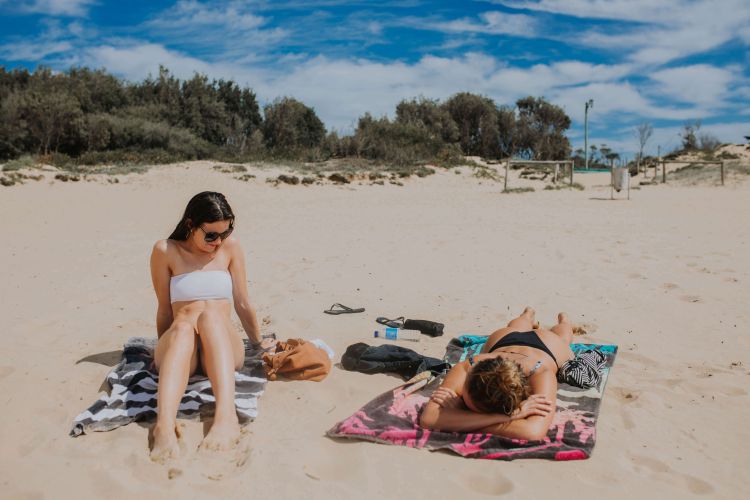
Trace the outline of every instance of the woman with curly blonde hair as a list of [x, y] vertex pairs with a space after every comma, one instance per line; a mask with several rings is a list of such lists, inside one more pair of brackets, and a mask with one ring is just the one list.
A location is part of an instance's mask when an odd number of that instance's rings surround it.
[[558, 323], [550, 329], [540, 328], [535, 318], [535, 311], [528, 306], [520, 316], [509, 322], [507, 327], [495, 331], [488, 339], [479, 355], [471, 356], [453, 367], [422, 411], [420, 422], [423, 427], [448, 431], [489, 433], [511, 438], [534, 440], [544, 439], [554, 416], [557, 387], [557, 370], [574, 355], [570, 348], [574, 329], [565, 313], [558, 314]]

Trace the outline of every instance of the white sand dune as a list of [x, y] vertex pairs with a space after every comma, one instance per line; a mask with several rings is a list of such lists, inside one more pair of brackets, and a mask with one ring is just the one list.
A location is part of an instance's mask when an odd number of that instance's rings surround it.
[[[731, 178], [726, 187], [648, 186], [609, 202], [608, 177], [586, 177], [587, 190], [500, 194], [503, 185], [449, 172], [405, 182], [406, 186], [271, 186], [263, 181], [266, 170], [247, 183], [213, 170], [207, 162], [153, 168], [147, 174], [122, 176], [120, 183], [39, 181], [0, 189], [2, 359], [0, 363], [0, 495], [4, 498], [162, 498], [166, 493], [179, 498], [277, 496], [281, 498], [461, 498], [509, 493], [517, 498], [598, 497], [689, 497], [741, 498], [750, 483], [744, 467], [750, 460], [750, 384], [750, 258], [750, 185]], [[340, 354], [351, 342], [371, 342], [375, 316], [407, 316], [445, 322], [446, 336], [406, 346], [439, 357], [449, 337], [462, 333], [490, 333], [530, 303], [546, 325], [562, 310], [590, 328], [583, 341], [615, 343], [621, 347], [602, 404], [593, 458], [564, 464], [535, 460], [493, 462], [361, 442], [337, 442], [324, 437], [326, 429], [399, 380], [387, 375], [368, 376], [335, 368], [324, 382], [272, 382], [260, 402], [260, 417], [248, 427], [241, 448], [221, 456], [195, 453], [205, 428], [198, 422], [185, 423], [185, 458], [169, 466], [154, 465], [148, 458], [148, 427], [135, 425], [73, 439], [67, 436], [73, 418], [96, 398], [105, 375], [128, 336], [154, 335], [155, 301], [147, 267], [152, 242], [170, 234], [190, 196], [205, 189], [225, 192], [237, 216], [236, 235], [243, 243], [248, 259], [251, 298], [278, 337], [322, 338]], [[365, 314], [333, 317], [321, 313], [334, 302], [366, 307]]]

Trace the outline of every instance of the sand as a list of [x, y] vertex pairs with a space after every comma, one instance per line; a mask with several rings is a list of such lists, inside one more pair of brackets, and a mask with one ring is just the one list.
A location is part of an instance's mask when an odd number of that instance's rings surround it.
[[[749, 462], [750, 300], [750, 183], [730, 176], [726, 186], [645, 186], [611, 202], [607, 174], [579, 175], [587, 190], [500, 194], [502, 184], [475, 179], [468, 168], [405, 181], [404, 186], [337, 185], [273, 187], [263, 181], [272, 171], [250, 171], [259, 177], [244, 183], [212, 169], [210, 162], [154, 167], [149, 173], [120, 176], [118, 185], [99, 177], [74, 183], [45, 180], [0, 189], [2, 359], [0, 363], [0, 496], [7, 498], [162, 498], [166, 493], [182, 498], [276, 496], [283, 498], [459, 498], [504, 494], [519, 498], [684, 497], [740, 498], [750, 484], [743, 467]], [[527, 303], [535, 307], [543, 324], [550, 324], [561, 309], [589, 330], [580, 341], [615, 343], [621, 348], [604, 395], [593, 456], [589, 460], [564, 463], [535, 460], [493, 462], [363, 442], [335, 441], [324, 437], [325, 430], [398, 381], [397, 377], [346, 372], [336, 366], [324, 382], [272, 382], [260, 402], [260, 413], [237, 449], [223, 454], [195, 453], [205, 427], [193, 421], [185, 424], [185, 458], [168, 466], [156, 465], [148, 459], [148, 425], [133, 424], [110, 432], [68, 438], [72, 419], [96, 399], [102, 383], [127, 337], [154, 335], [155, 298], [149, 281], [148, 256], [153, 242], [169, 235], [190, 196], [207, 189], [225, 192], [237, 216], [235, 235], [243, 242], [248, 261], [250, 294], [266, 327], [280, 337], [323, 338], [340, 355], [350, 343], [371, 342], [375, 316], [404, 316], [445, 322], [446, 336], [406, 346], [439, 357], [449, 337], [463, 333], [487, 334], [517, 314]], [[321, 312], [335, 302], [368, 309], [361, 315], [330, 316]]]

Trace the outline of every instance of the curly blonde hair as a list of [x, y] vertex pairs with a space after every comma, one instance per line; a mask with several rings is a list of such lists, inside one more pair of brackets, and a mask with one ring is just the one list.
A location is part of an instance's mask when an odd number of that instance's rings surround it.
[[478, 361], [469, 373], [467, 379], [467, 391], [472, 400], [479, 410], [490, 413], [501, 413], [510, 416], [530, 394], [528, 379], [518, 363], [498, 357]]

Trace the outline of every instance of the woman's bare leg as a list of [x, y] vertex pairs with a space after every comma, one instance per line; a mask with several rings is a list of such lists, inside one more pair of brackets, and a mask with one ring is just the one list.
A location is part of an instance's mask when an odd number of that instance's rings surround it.
[[168, 459], [175, 458], [179, 455], [178, 438], [178, 431], [176, 423], [176, 416], [180, 401], [185, 391], [189, 376], [196, 371], [198, 361], [197, 346], [197, 341], [194, 328], [189, 322], [181, 321], [175, 321], [159, 340], [154, 355], [155, 367], [159, 374], [159, 378], [157, 394], [157, 422], [153, 429], [153, 445], [150, 456], [152, 460], [162, 462]]
[[198, 331], [202, 349], [201, 356], [201, 362], [205, 372], [211, 382], [214, 395], [216, 399], [214, 420], [210, 430], [201, 443], [201, 447], [211, 449], [228, 449], [234, 444], [239, 436], [240, 430], [235, 404], [235, 390], [236, 344], [232, 342], [231, 332], [227, 329], [224, 316], [220, 312], [207, 309], [198, 317]]
[[549, 329], [559, 336], [568, 346], [572, 343], [573, 339], [573, 326], [568, 317], [566, 313], [560, 312], [558, 315], [558, 324], [557, 324]]
[[482, 352], [484, 353], [488, 352], [497, 341], [511, 332], [515, 331], [519, 331], [523, 332], [533, 330], [538, 327], [535, 316], [535, 310], [528, 305], [518, 317], [511, 320], [506, 327], [500, 329], [492, 333], [482, 348]]
[[515, 318], [508, 323], [507, 327], [519, 331], [529, 331], [539, 326], [538, 325], [535, 318], [535, 310], [528, 305], [521, 314], [516, 318]]

